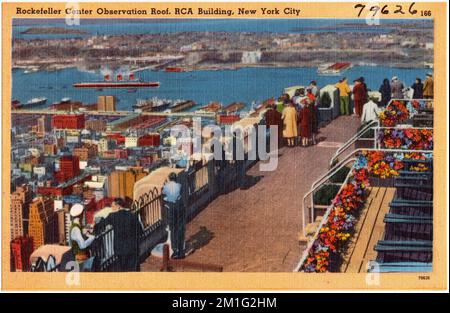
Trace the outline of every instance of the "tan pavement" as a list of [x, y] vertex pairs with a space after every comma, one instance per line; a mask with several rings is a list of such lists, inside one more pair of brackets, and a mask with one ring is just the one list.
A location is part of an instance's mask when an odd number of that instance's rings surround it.
[[[246, 174], [252, 176], [261, 176], [261, 180], [247, 190], [238, 189], [217, 198], [188, 224], [186, 238], [187, 240], [195, 238], [206, 243], [187, 257], [186, 261], [207, 264], [221, 265], [224, 271], [267, 272], [291, 272], [297, 264], [302, 252], [298, 243], [298, 233], [301, 229], [301, 201], [304, 194], [310, 189], [312, 182], [327, 171], [330, 159], [339, 145], [352, 137], [360, 124], [358, 118], [344, 116], [337, 119], [325, 127], [320, 129], [319, 138], [323, 144], [309, 147], [282, 148], [277, 169], [271, 172], [259, 172], [259, 164], [254, 165]], [[161, 265], [161, 260], [150, 256], [141, 266], [141, 271], [158, 271]]]

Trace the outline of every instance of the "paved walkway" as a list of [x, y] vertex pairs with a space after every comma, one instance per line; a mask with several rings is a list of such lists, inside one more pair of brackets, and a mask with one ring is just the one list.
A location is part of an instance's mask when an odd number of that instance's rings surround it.
[[[247, 190], [239, 189], [218, 197], [188, 224], [186, 238], [204, 244], [186, 258], [187, 261], [205, 264], [212, 264], [222, 266], [224, 271], [267, 272], [291, 272], [298, 262], [302, 252], [298, 243], [298, 234], [301, 229], [301, 200], [311, 186], [312, 182], [327, 171], [330, 159], [340, 144], [353, 136], [360, 124], [358, 118], [345, 116], [337, 119], [322, 129], [319, 135], [320, 145], [309, 147], [282, 148], [276, 172], [260, 172], [258, 163], [246, 173], [251, 176], [261, 176], [261, 180]], [[150, 256], [141, 267], [141, 271], [157, 271], [161, 265], [161, 260]]]

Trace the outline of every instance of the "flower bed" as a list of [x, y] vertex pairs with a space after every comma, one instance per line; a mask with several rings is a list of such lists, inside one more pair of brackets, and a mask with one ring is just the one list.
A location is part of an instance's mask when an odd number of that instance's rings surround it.
[[416, 129], [412, 128], [402, 129], [395, 128], [387, 129], [380, 129], [378, 136], [378, 140], [380, 144], [381, 148], [394, 149], [419, 150], [433, 150], [433, 129]]
[[333, 201], [332, 208], [318, 234], [302, 267], [303, 271], [308, 272], [318, 272], [335, 271], [339, 268], [340, 253], [344, 250], [347, 240], [354, 231], [354, 227], [356, 223], [356, 218], [359, 210], [364, 204], [366, 198], [366, 194], [365, 190], [368, 185], [368, 172], [366, 168], [358, 168], [354, 166], [352, 176], [349, 183], [345, 184]]
[[382, 112], [381, 112], [379, 116], [381, 125], [389, 127], [389, 126], [393, 126], [397, 125], [397, 124], [405, 121], [410, 117], [410, 113], [407, 108], [404, 102], [402, 101], [394, 101]]
[[[309, 250], [300, 270], [306, 272], [334, 272], [338, 271], [341, 264], [341, 257], [346, 248], [348, 240], [354, 232], [354, 230], [360, 210], [364, 206], [367, 194], [366, 189], [369, 185], [369, 175], [375, 175], [381, 178], [386, 178], [399, 175], [398, 170], [405, 168], [414, 171], [422, 172], [428, 170], [428, 166], [425, 161], [429, 161], [432, 157], [432, 153], [395, 153], [379, 151], [363, 151], [357, 158], [353, 165], [352, 174], [347, 182], [336, 196], [333, 201], [328, 215], [325, 215], [323, 223]], [[411, 163], [408, 168], [408, 163]]]

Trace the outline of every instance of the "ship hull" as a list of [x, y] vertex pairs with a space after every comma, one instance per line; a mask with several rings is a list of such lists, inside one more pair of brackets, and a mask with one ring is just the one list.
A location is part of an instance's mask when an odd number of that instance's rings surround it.
[[134, 82], [116, 83], [112, 83], [104, 82], [106, 83], [99, 82], [97, 83], [76, 83], [72, 85], [76, 88], [95, 88], [99, 89], [106, 88], [152, 88], [159, 87], [161, 83], [157, 82]]

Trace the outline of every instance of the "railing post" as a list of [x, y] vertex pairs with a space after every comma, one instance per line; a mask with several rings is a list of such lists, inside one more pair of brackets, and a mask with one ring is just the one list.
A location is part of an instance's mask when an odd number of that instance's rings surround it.
[[207, 164], [208, 178], [208, 185], [209, 201], [212, 201], [214, 198], [217, 192], [216, 180], [215, 167], [215, 163], [214, 159], [210, 160], [209, 160]]

